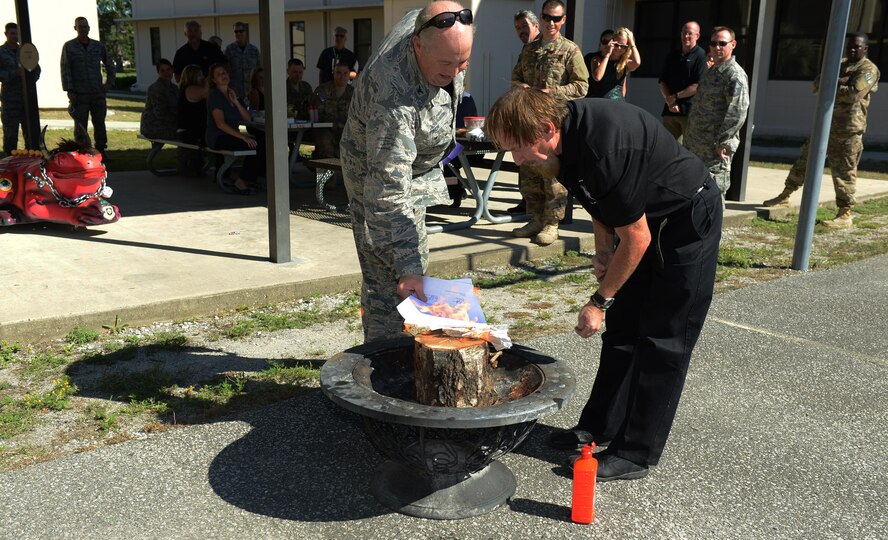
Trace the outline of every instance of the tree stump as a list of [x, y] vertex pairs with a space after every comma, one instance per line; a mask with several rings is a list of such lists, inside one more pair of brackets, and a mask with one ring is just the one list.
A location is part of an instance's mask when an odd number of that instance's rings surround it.
[[494, 403], [496, 399], [493, 380], [493, 369], [489, 361], [488, 345], [485, 340], [474, 338], [459, 338], [447, 336], [438, 331], [421, 333], [415, 337], [414, 357], [416, 401], [426, 405], [457, 407], [483, 407]]

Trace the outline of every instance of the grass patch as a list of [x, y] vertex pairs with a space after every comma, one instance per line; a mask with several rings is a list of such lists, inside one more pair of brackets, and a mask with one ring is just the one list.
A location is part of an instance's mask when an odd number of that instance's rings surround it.
[[107, 405], [94, 404], [87, 409], [86, 413], [89, 419], [96, 424], [98, 431], [105, 435], [109, 433], [119, 425], [120, 416], [118, 412], [111, 411]]
[[65, 336], [65, 341], [70, 344], [81, 345], [92, 342], [98, 339], [101, 334], [97, 331], [83, 326], [77, 325]]
[[165, 350], [174, 350], [186, 347], [188, 343], [188, 339], [186, 335], [180, 332], [174, 331], [163, 331], [155, 334], [153, 340], [152, 347]]
[[296, 385], [319, 380], [320, 376], [320, 366], [314, 363], [294, 362], [276, 362], [272, 361], [269, 368], [256, 374], [255, 379], [261, 381], [268, 381], [280, 384]]
[[19, 354], [22, 350], [22, 345], [16, 342], [10, 343], [6, 340], [2, 340], [0, 343], [0, 368], [13, 363], [18, 359]]
[[29, 393], [24, 397], [23, 402], [25, 406], [32, 409], [45, 410], [62, 410], [70, 407], [70, 397], [74, 395], [78, 389], [76, 385], [71, 384], [69, 376], [63, 376], [60, 378], [52, 381], [53, 386], [49, 391], [42, 393]]
[[110, 366], [122, 361], [128, 361], [134, 359], [138, 353], [139, 347], [133, 344], [126, 344], [122, 345], [118, 344], [108, 344], [103, 352], [95, 353], [84, 357], [82, 362], [89, 365], [97, 365]]
[[35, 376], [44, 375], [55, 370], [60, 367], [66, 365], [69, 361], [68, 357], [53, 354], [49, 352], [44, 352], [34, 355], [23, 363], [23, 373], [29, 376]]
[[18, 434], [29, 430], [36, 422], [35, 414], [34, 410], [27, 407], [21, 402], [9, 397], [0, 398], [0, 440], [8, 439]]

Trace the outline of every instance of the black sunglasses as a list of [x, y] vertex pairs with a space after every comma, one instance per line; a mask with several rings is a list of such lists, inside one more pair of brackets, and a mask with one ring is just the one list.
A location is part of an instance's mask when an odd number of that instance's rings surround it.
[[709, 42], [710, 46], [713, 47], [717, 46], [726, 47], [732, 41], [714, 41], [714, 40]]
[[473, 15], [471, 9], [464, 9], [457, 12], [443, 12], [433, 17], [419, 28], [414, 35], [419, 35], [425, 29], [433, 26], [440, 29], [452, 27], [458, 19], [463, 25], [471, 25], [473, 22]]
[[627, 44], [622, 44], [616, 43], [612, 46], [615, 48], [621, 49], [625, 49], [629, 47], [629, 45]]
[[562, 15], [556, 16], [543, 13], [541, 17], [544, 21], [557, 23], [561, 21], [564, 17], [564, 15]]

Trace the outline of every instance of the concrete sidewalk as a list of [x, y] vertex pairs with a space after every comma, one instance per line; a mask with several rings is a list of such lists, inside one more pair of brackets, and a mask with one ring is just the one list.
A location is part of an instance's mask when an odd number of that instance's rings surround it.
[[599, 485], [597, 521], [589, 527], [567, 522], [571, 483], [561, 465], [566, 454], [547, 449], [543, 442], [554, 427], [569, 427], [575, 421], [595, 375], [600, 338], [583, 341], [571, 332], [528, 343], [568, 364], [578, 376], [578, 393], [560, 413], [544, 418], [521, 448], [501, 459], [518, 477], [518, 489], [509, 505], [484, 516], [453, 522], [430, 521], [394, 514], [377, 503], [368, 490], [380, 458], [364, 437], [356, 420], [326, 400], [319, 391], [224, 421], [180, 429], [0, 475], [0, 538], [186, 538], [523, 539], [656, 538], [735, 539], [887, 538], [888, 524], [885, 464], [888, 460], [888, 337], [883, 323], [888, 317], [888, 255], [827, 271], [800, 274], [717, 296], [692, 362], [684, 396], [663, 460], [647, 478]]
[[[119, 318], [133, 326], [154, 322], [206, 316], [222, 310], [280, 302], [311, 295], [345, 291], [359, 286], [360, 274], [347, 215], [320, 211], [311, 190], [297, 189], [291, 192], [291, 239], [293, 262], [277, 265], [268, 261], [268, 220], [264, 194], [246, 197], [223, 194], [208, 178], [156, 177], [147, 172], [114, 172], [112, 163], [108, 184], [116, 191], [110, 201], [119, 206], [123, 217], [118, 223], [78, 230], [60, 224], [37, 224], [0, 228], [0, 236], [7, 286], [0, 321], [0, 338], [27, 342], [62, 336], [79, 323], [96, 329]], [[468, 230], [430, 235], [431, 275], [450, 274], [476, 268], [518, 263], [524, 260], [549, 256], [569, 250], [593, 250], [590, 216], [577, 207], [573, 224], [561, 227], [561, 239], [545, 249], [510, 235], [515, 223], [496, 225], [483, 220]], [[782, 190], [784, 170], [751, 168], [747, 192], [748, 203], [727, 203], [726, 224], [747, 221], [756, 215], [756, 204]], [[517, 174], [501, 172], [491, 198], [491, 207], [497, 215], [518, 202]], [[459, 210], [439, 206], [431, 210], [428, 223], [446, 223], [468, 219], [475, 205], [467, 200]], [[859, 179], [858, 194], [861, 199], [888, 194], [888, 182]], [[821, 202], [833, 201], [834, 194], [830, 179], [825, 177], [820, 193]], [[327, 196], [344, 202], [343, 188]], [[795, 206], [801, 201], [801, 191], [792, 196]]]

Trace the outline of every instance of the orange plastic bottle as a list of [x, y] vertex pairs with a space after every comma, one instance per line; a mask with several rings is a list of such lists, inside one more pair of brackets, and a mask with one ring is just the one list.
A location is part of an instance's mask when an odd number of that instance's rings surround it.
[[581, 457], [574, 463], [573, 472], [573, 484], [571, 514], [571, 521], [578, 523], [589, 524], [594, 521], [595, 489], [598, 461], [593, 455], [595, 444], [583, 446]]

